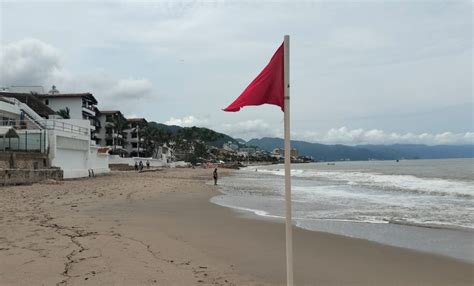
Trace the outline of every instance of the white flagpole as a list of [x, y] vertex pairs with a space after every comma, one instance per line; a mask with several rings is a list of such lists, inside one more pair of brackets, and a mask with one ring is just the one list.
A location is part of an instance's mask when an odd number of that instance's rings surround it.
[[291, 187], [291, 157], [290, 134], [290, 100], [289, 67], [289, 60], [290, 50], [289, 35], [285, 35], [284, 38], [284, 138], [285, 174], [285, 191], [286, 213], [286, 256], [287, 278], [287, 286], [293, 286], [293, 254], [292, 231], [292, 210]]

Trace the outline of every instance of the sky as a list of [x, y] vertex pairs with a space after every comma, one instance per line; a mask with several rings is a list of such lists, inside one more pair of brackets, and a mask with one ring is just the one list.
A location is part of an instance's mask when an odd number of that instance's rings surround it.
[[291, 131], [292, 139], [331, 144], [368, 144], [419, 143], [431, 145], [442, 144], [474, 144], [473, 111], [473, 31], [472, 26], [473, 6], [471, 1], [225, 1], [146, 2], [118, 1], [113, 2], [73, 1], [1, 1], [0, 9], [0, 86], [41, 85], [47, 92], [54, 83], [60, 92], [92, 92], [99, 102], [99, 109], [120, 109], [125, 115], [170, 124], [207, 127], [243, 139], [283, 135], [283, 114], [277, 106], [246, 107], [236, 114], [221, 111], [237, 97], [268, 62], [286, 34], [290, 35]]

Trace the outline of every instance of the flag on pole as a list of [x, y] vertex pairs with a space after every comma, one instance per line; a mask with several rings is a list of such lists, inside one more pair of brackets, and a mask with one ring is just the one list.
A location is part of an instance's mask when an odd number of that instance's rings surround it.
[[224, 109], [224, 111], [231, 112], [236, 112], [245, 106], [255, 106], [265, 104], [271, 104], [280, 106], [281, 110], [284, 111], [284, 45], [282, 44], [277, 50], [267, 65], [255, 79], [250, 84], [234, 102]]
[[284, 132], [285, 136], [284, 145], [285, 155], [284, 153], [285, 163], [285, 213], [286, 221], [285, 225], [286, 241], [286, 258], [287, 286], [293, 286], [293, 274], [292, 219], [291, 186], [290, 125], [290, 110], [289, 57], [289, 36], [285, 34], [283, 43], [277, 50], [266, 67], [262, 71], [250, 84], [237, 99], [223, 111], [236, 112], [245, 106], [253, 106], [265, 104], [271, 104], [279, 106], [284, 113]]

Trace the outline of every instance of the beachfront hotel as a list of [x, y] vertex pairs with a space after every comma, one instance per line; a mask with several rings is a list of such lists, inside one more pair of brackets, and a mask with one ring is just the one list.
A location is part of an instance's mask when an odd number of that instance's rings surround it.
[[90, 122], [91, 130], [91, 139], [98, 143], [98, 139], [96, 133], [101, 127], [99, 120], [98, 122], [97, 113], [98, 111], [97, 106], [98, 102], [94, 96], [90, 93], [60, 93], [53, 84], [51, 91], [46, 94], [37, 94], [37, 97], [42, 100], [45, 104], [57, 113], [62, 110], [66, 112], [66, 119], [72, 119], [87, 120]]
[[29, 92], [22, 90], [4, 88], [0, 93], [0, 112], [3, 116], [2, 125], [5, 132], [1, 142], [2, 158], [8, 171], [3, 180], [4, 184], [18, 184], [35, 182], [50, 178], [56, 179], [85, 177], [109, 172], [108, 149], [98, 146], [93, 138], [95, 130], [95, 117], [93, 111], [97, 102], [91, 93], [77, 94], [60, 94], [53, 88], [53, 92], [46, 94], [40, 93], [36, 90]]
[[110, 153], [125, 156], [128, 154], [126, 150], [126, 141], [124, 137], [124, 131], [126, 127], [126, 120], [123, 114], [118, 110], [100, 110], [99, 112], [98, 119], [99, 123], [102, 127], [97, 134], [98, 141], [100, 146], [110, 148]]
[[127, 127], [124, 131], [126, 138], [126, 150], [130, 157], [140, 157], [145, 150], [144, 145], [144, 138], [140, 136], [140, 129], [144, 128], [148, 122], [145, 118], [127, 118]]
[[[1, 125], [5, 127], [0, 134], [2, 136], [0, 148], [10, 156], [4, 160], [11, 161], [11, 156], [16, 157], [19, 152], [23, 153], [28, 152], [25, 158], [32, 157], [30, 166], [51, 166], [58, 167], [63, 173], [57, 178], [75, 178], [108, 173], [110, 164], [126, 164], [132, 167], [135, 161], [145, 160], [145, 149], [144, 138], [140, 137], [143, 129], [148, 123], [145, 118], [127, 118], [118, 110], [99, 110], [97, 100], [92, 93], [61, 93], [54, 85], [47, 94], [42, 87], [32, 86], [17, 86], [19, 87], [1, 88], [0, 95], [0, 114], [2, 118]], [[153, 158], [146, 158], [154, 166], [161, 166], [174, 160], [174, 152], [169, 146], [161, 146], [153, 151]], [[33, 156], [31, 152], [36, 152], [42, 154], [41, 164], [35, 161], [38, 156]], [[13, 162], [12, 166], [19, 165]]]

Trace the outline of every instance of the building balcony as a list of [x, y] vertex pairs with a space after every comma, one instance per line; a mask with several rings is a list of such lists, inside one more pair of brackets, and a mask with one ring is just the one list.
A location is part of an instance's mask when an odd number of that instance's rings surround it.
[[106, 137], [109, 138], [117, 138], [122, 139], [123, 137], [123, 135], [122, 134], [114, 133], [106, 133]]
[[136, 142], [141, 141], [139, 142], [144, 142], [145, 140], [144, 138], [140, 138], [136, 137], [134, 138], [128, 138], [128, 141], [132, 142]]
[[145, 150], [145, 148], [141, 147], [132, 147], [129, 149], [133, 152], [134, 151], [140, 152], [144, 152]]
[[92, 116], [96, 116], [96, 113], [94, 109], [92, 108], [94, 107], [88, 107], [83, 105], [82, 108], [82, 112], [86, 113]]

